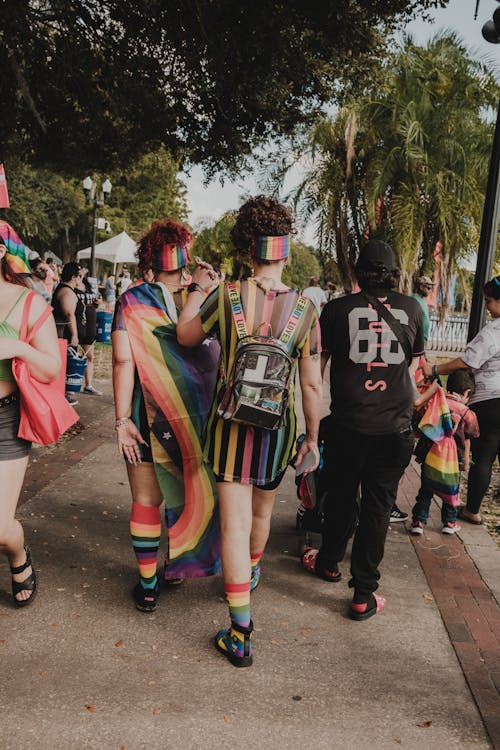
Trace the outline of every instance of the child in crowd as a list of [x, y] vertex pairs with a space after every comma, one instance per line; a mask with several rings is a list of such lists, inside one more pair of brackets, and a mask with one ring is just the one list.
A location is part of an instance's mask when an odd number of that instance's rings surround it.
[[[462, 369], [454, 372], [448, 377], [446, 398], [453, 422], [454, 429], [453, 436], [457, 446], [458, 459], [460, 471], [468, 471], [470, 460], [470, 439], [479, 437], [479, 429], [476, 415], [467, 405], [475, 389], [475, 382], [473, 373], [469, 370]], [[412, 511], [413, 522], [410, 530], [413, 535], [422, 535], [424, 527], [427, 523], [433, 492], [426, 484], [424, 477], [422, 477], [421, 486]], [[457, 514], [458, 508], [443, 502], [441, 512], [443, 526], [442, 533], [453, 534], [460, 530], [461, 526], [457, 522]]]

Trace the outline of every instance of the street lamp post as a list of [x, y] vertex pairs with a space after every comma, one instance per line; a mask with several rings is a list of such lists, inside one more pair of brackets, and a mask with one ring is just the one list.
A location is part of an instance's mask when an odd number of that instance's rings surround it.
[[484, 324], [485, 314], [485, 306], [483, 292], [484, 285], [491, 276], [495, 257], [498, 229], [500, 201], [500, 103], [499, 101], [497, 117], [489, 170], [477, 257], [476, 270], [474, 279], [472, 300], [467, 341], [472, 340], [477, 334]]
[[[468, 341], [475, 337], [483, 325], [485, 318], [485, 307], [483, 293], [484, 284], [491, 277], [495, 256], [498, 231], [500, 200], [500, 102], [499, 102], [488, 176], [477, 257], [476, 271], [474, 279], [473, 291], [468, 333]], [[500, 7], [493, 12], [493, 18], [485, 23], [482, 28], [482, 35], [486, 41], [496, 44], [500, 43]], [[476, 18], [478, 13], [479, 0], [476, 5]]]
[[92, 203], [93, 207], [93, 218], [92, 235], [91, 250], [89, 268], [89, 276], [95, 278], [95, 251], [98, 223], [98, 208], [103, 207], [109, 198], [111, 191], [112, 185], [108, 178], [102, 184], [101, 191], [98, 193], [96, 189], [96, 184], [89, 175], [83, 181], [83, 189], [86, 201]]

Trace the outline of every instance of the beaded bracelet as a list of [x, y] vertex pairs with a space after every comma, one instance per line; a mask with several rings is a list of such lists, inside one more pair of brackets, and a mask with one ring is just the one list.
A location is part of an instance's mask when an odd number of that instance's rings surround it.
[[115, 429], [118, 429], [126, 424], [130, 419], [130, 417], [123, 417], [115, 420]]

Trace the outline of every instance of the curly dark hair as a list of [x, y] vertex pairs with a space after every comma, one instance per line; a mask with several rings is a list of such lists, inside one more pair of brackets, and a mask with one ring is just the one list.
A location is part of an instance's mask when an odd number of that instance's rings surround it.
[[165, 244], [173, 244], [180, 245], [188, 249], [192, 246], [193, 236], [189, 227], [172, 219], [163, 219], [155, 222], [144, 236], [140, 239], [138, 247], [137, 254], [139, 261], [138, 265], [141, 272], [149, 270], [153, 264], [153, 257], [155, 250], [159, 249]]
[[492, 298], [496, 300], [500, 299], [500, 276], [496, 276], [485, 284], [483, 288], [483, 293], [487, 296]]
[[451, 392], [463, 395], [466, 390], [470, 389], [470, 396], [475, 392], [475, 377], [471, 370], [465, 369], [453, 371], [448, 377], [446, 386], [447, 392], [451, 393]]
[[398, 286], [401, 272], [399, 268], [390, 271], [384, 268], [369, 270], [365, 270], [356, 266], [355, 272], [359, 287], [363, 290], [377, 289], [392, 290]]
[[240, 252], [253, 254], [258, 236], [282, 236], [294, 233], [294, 217], [291, 209], [274, 199], [263, 195], [259, 195], [247, 200], [240, 208], [236, 217], [236, 222], [230, 234], [235, 249]]

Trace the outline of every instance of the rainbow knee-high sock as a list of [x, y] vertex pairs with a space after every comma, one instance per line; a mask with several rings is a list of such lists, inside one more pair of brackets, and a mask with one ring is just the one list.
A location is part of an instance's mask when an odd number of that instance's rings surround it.
[[138, 564], [142, 587], [153, 590], [157, 583], [157, 557], [161, 533], [161, 519], [159, 507], [147, 507], [133, 501], [130, 522], [130, 528], [132, 543]]
[[248, 627], [250, 623], [250, 581], [243, 583], [232, 583], [224, 582], [224, 588], [226, 597], [228, 604], [230, 616], [232, 621], [244, 627]]

